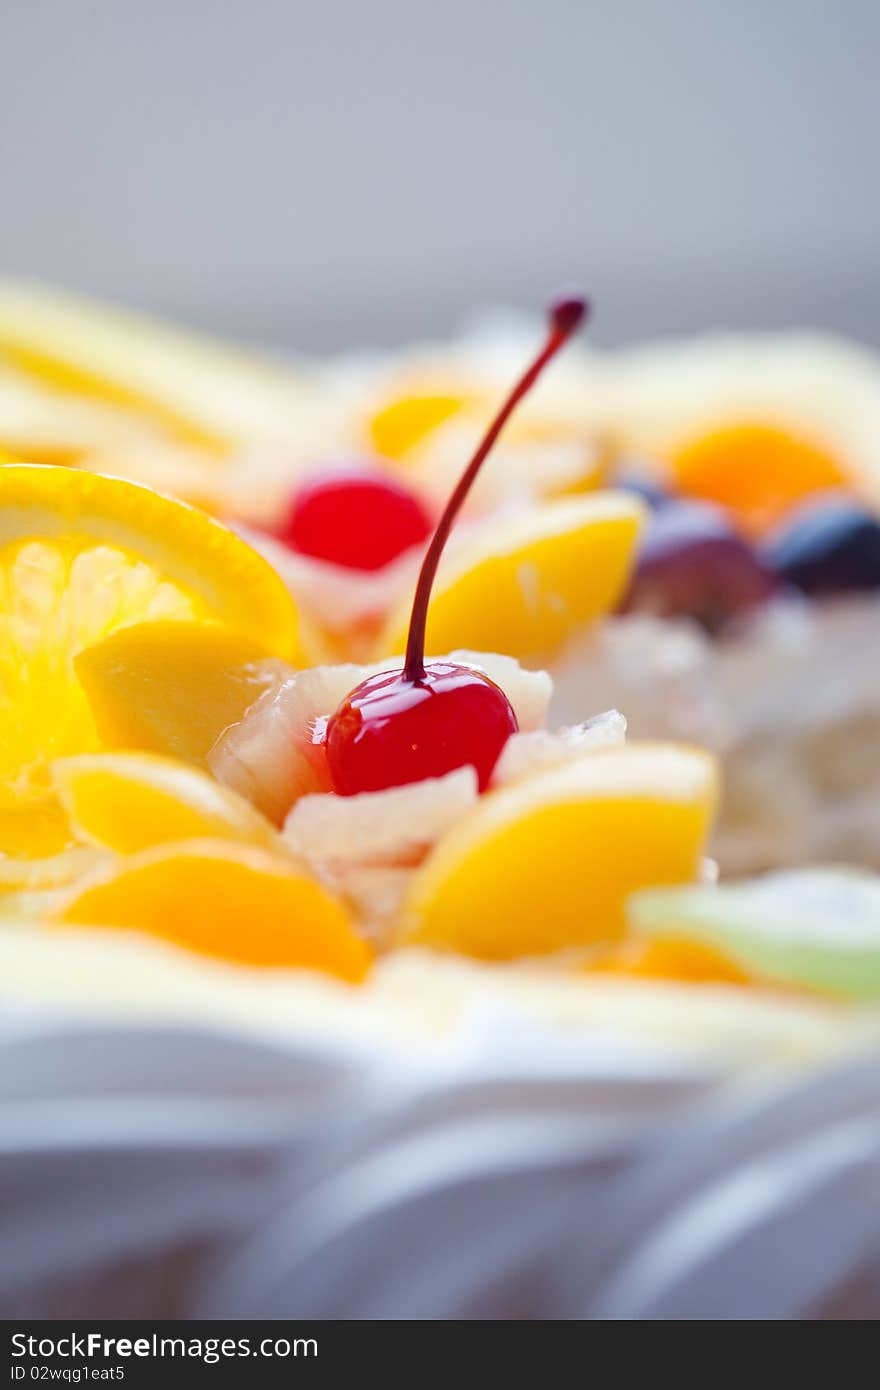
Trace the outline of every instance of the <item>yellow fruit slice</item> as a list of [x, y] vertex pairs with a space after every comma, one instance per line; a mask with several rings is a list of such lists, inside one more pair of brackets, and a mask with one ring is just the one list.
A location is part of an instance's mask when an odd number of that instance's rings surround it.
[[433, 394], [424, 393], [403, 396], [393, 400], [379, 409], [369, 421], [369, 433], [372, 446], [379, 455], [390, 460], [402, 460], [406, 454], [435, 430], [467, 405], [470, 397], [460, 394], [441, 393]]
[[283, 846], [273, 826], [241, 796], [215, 782], [208, 775], [173, 759], [142, 753], [104, 753], [71, 757], [54, 762], [52, 772], [62, 804], [79, 839], [126, 854], [167, 842], [204, 838], [237, 840], [283, 851]]
[[75, 672], [86, 694], [101, 741], [107, 748], [149, 751], [164, 754], [204, 767], [210, 748], [229, 725], [238, 722], [258, 697], [292, 670], [247, 636], [218, 626], [172, 622], [138, 623], [119, 631], [81, 652], [75, 659]]
[[279, 363], [262, 360], [144, 316], [125, 312], [33, 282], [9, 280], [0, 282], [0, 352], [21, 367], [56, 386], [141, 411], [185, 440], [218, 451], [264, 439], [297, 439], [302, 435], [304, 414], [310, 403], [297, 376]]
[[489, 959], [502, 959], [618, 940], [624, 932], [624, 902], [630, 892], [644, 885], [686, 882], [696, 879], [717, 798], [717, 771], [713, 757], [699, 750], [669, 744], [635, 743], [607, 749], [487, 795], [438, 845], [415, 876], [403, 916], [405, 939]]
[[155, 934], [194, 951], [249, 965], [276, 967], [300, 967], [325, 971], [355, 983], [369, 971], [370, 951], [352, 925], [342, 904], [314, 879], [283, 858], [260, 848], [216, 840], [199, 840], [151, 849], [117, 862], [113, 868], [78, 891], [57, 910], [59, 923], [138, 930]]
[[[117, 629], [142, 620], [211, 621], [251, 633], [254, 640], [279, 653], [299, 655], [297, 613], [285, 586], [269, 565], [238, 537], [200, 512], [137, 485], [69, 468], [17, 464], [0, 466], [0, 851], [46, 855], [63, 846], [64, 840], [44, 833], [55, 821], [47, 764], [57, 757], [95, 749], [100, 745], [91, 712], [74, 670], [75, 655]], [[9, 839], [2, 838], [4, 814], [9, 815]]]
[[[439, 574], [428, 612], [426, 651], [441, 652], [460, 647], [501, 652], [526, 660], [551, 653], [579, 628], [614, 608], [628, 581], [644, 507], [632, 496], [615, 492], [600, 492], [547, 503], [513, 519], [492, 521], [461, 546]], [[402, 652], [405, 647], [411, 597], [394, 615], [380, 644], [381, 654]]]

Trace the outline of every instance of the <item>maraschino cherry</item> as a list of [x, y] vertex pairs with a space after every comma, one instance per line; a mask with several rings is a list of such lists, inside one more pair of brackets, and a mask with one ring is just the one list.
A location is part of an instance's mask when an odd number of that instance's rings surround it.
[[355, 570], [376, 571], [427, 539], [431, 534], [433, 521], [421, 499], [401, 483], [374, 467], [349, 465], [329, 468], [307, 478], [299, 488], [277, 533], [282, 542], [299, 553]]
[[327, 761], [335, 792], [345, 795], [385, 789], [443, 775], [463, 766], [474, 766], [481, 791], [485, 789], [504, 745], [518, 727], [514, 711], [500, 687], [478, 670], [447, 661], [424, 663], [425, 634], [430, 595], [441, 555], [455, 520], [480, 469], [511, 413], [537, 380], [541, 372], [583, 321], [588, 307], [582, 297], [570, 296], [559, 300], [550, 308], [548, 336], [540, 352], [509, 394], [462, 475], [440, 519], [424, 559], [415, 592], [404, 666], [369, 677], [355, 688], [329, 719], [326, 734]]

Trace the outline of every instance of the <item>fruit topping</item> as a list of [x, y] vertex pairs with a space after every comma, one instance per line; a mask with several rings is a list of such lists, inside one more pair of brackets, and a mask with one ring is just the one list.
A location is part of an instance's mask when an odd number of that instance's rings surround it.
[[371, 951], [354, 928], [341, 901], [288, 858], [259, 847], [208, 838], [164, 845], [115, 861], [110, 867], [71, 892], [58, 910], [59, 924], [130, 929], [152, 933], [189, 949], [251, 966], [304, 968], [325, 971], [352, 982], [361, 981], [369, 970]]
[[[442, 566], [430, 603], [427, 621], [427, 650], [438, 653], [462, 646], [478, 650], [501, 650], [529, 664], [543, 663], [598, 618], [614, 610], [628, 584], [645, 508], [637, 498], [619, 491], [603, 491], [534, 505], [527, 510], [496, 517], [456, 541], [454, 552]], [[386, 651], [403, 652], [406, 642], [408, 609], [403, 606], [391, 616], [381, 647]]]
[[633, 580], [623, 605], [627, 611], [648, 613], [659, 617], [690, 616], [711, 633], [718, 633], [728, 621], [767, 599], [774, 590], [774, 580], [749, 543], [734, 532], [721, 508], [698, 502], [682, 500], [670, 502], [652, 515], [645, 532]]
[[86, 694], [103, 746], [119, 750], [140, 750], [167, 755], [204, 767], [208, 753], [220, 735], [266, 692], [292, 673], [290, 667], [249, 638], [217, 625], [167, 621], [134, 624], [81, 651], [75, 659], [75, 672]]
[[843, 493], [828, 493], [808, 500], [795, 509], [768, 539], [764, 552], [765, 561], [780, 579], [810, 595], [827, 595], [880, 588], [880, 519]]
[[142, 753], [101, 753], [60, 759], [52, 766], [52, 773], [71, 825], [80, 840], [127, 854], [167, 842], [203, 838], [243, 841], [275, 849], [282, 849], [276, 830], [249, 802], [196, 769], [170, 758]]
[[733, 965], [759, 980], [859, 997], [880, 996], [880, 879], [876, 874], [848, 868], [812, 868], [768, 874], [751, 882], [675, 890], [649, 890], [635, 895], [627, 905], [631, 929], [645, 938], [671, 938], [700, 944], [722, 953]]
[[[327, 720], [353, 686], [376, 674], [382, 668], [341, 665], [315, 667], [293, 674], [258, 699], [237, 723], [232, 723], [218, 739], [207, 761], [216, 780], [245, 796], [278, 826], [300, 796], [331, 790], [324, 741]], [[537, 730], [544, 724], [553, 684], [546, 672], [524, 670], [514, 659], [501, 655], [454, 651], [447, 660], [476, 671], [503, 687], [521, 730]]]
[[425, 642], [429, 603], [439, 561], [455, 521], [482, 464], [519, 401], [528, 393], [546, 366], [582, 322], [587, 308], [583, 299], [572, 297], [558, 301], [550, 311], [547, 337], [542, 348], [505, 400], [463, 473], [439, 521], [427, 551], [417, 583], [402, 669], [382, 672], [357, 686], [329, 719], [326, 737], [327, 758], [334, 789], [343, 796], [397, 786], [444, 774], [462, 766], [475, 766], [481, 789], [486, 787], [500, 752], [518, 725], [511, 705], [501, 688], [479, 671], [449, 661], [425, 664]]
[[334, 790], [342, 795], [373, 791], [443, 775], [456, 767], [469, 766], [476, 768], [481, 791], [487, 787], [500, 751], [518, 727], [512, 707], [501, 688], [479, 671], [450, 662], [432, 662], [416, 680], [396, 672], [383, 672], [362, 682], [337, 709], [328, 723], [326, 749]]
[[132, 623], [174, 620], [188, 626], [218, 623], [238, 633], [247, 630], [253, 644], [286, 656], [299, 653], [299, 623], [295, 604], [273, 569], [239, 538], [206, 515], [138, 485], [65, 467], [3, 464], [0, 468], [0, 506], [4, 519], [0, 566], [3, 599], [0, 626], [0, 811], [3, 847], [8, 851], [48, 855], [65, 847], [66, 839], [58, 820], [47, 766], [56, 757], [95, 750], [100, 744], [91, 709], [75, 668], [77, 654]]
[[492, 786], [502, 786], [567, 762], [576, 757], [603, 749], [623, 745], [626, 733], [626, 720], [617, 710], [610, 710], [583, 723], [554, 732], [544, 729], [520, 732], [510, 738], [497, 762], [492, 778]]
[[472, 808], [478, 796], [477, 778], [473, 767], [461, 767], [443, 777], [350, 797], [315, 795], [303, 797], [296, 803], [286, 821], [283, 836], [293, 851], [319, 869], [361, 864], [403, 865], [417, 863], [434, 842]]
[[406, 940], [490, 959], [503, 959], [619, 940], [624, 930], [624, 902], [631, 891], [652, 884], [696, 881], [717, 799], [717, 770], [713, 757], [698, 750], [663, 744], [635, 743], [598, 751], [499, 789], [480, 801], [436, 846], [415, 875], [403, 911], [402, 937]]
[[314, 474], [301, 483], [277, 532], [279, 539], [298, 553], [354, 570], [373, 571], [383, 568], [409, 550], [427, 540], [432, 530], [432, 520], [423, 502], [404, 484], [375, 468], [341, 467]]
[[724, 505], [732, 511], [750, 534], [760, 534], [775, 523], [799, 499], [817, 490], [839, 487], [846, 481], [836, 461], [821, 447], [769, 424], [753, 423], [721, 428], [680, 448], [671, 463], [680, 488], [685, 493]]
[[692, 984], [709, 984], [744, 985], [750, 983], [750, 977], [724, 953], [702, 943], [675, 938], [658, 937], [654, 939], [627, 940], [617, 947], [589, 962], [586, 968], [590, 973], [598, 972]]
[[369, 428], [373, 446], [380, 457], [400, 461], [417, 445], [441, 425], [459, 412], [467, 403], [467, 396], [445, 393], [401, 395], [382, 407], [373, 416]]

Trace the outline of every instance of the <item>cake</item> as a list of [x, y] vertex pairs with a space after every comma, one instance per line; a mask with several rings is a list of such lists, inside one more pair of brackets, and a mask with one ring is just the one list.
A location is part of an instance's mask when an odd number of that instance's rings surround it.
[[[575, 1315], [570, 1213], [575, 1195], [608, 1214], [588, 1278], [594, 1308], [630, 1309], [628, 1210], [662, 1223], [671, 1126], [686, 1126], [680, 1172], [729, 1124], [744, 1163], [763, 1098], [855, 1090], [876, 1049], [880, 954], [880, 881], [868, 870], [819, 866], [718, 886], [713, 844], [732, 860], [730, 812], [712, 841], [721, 778], [713, 745], [738, 766], [742, 750], [712, 732], [723, 723], [717, 664], [752, 660], [730, 699], [759, 698], [791, 637], [750, 628], [701, 637], [674, 615], [616, 614], [638, 587], [652, 500], [622, 467], [623, 447], [595, 425], [529, 489], [498, 468], [480, 495], [472, 486], [507, 416], [579, 325], [585, 306], [573, 297], [553, 305], [543, 343], [483, 435], [443, 509], [400, 459], [470, 408], [451, 387], [384, 402], [371, 425], [393, 463], [362, 469], [307, 466], [309, 430], [364, 386], [359, 373], [285, 372], [70, 306], [27, 290], [0, 294], [0, 344], [41, 407], [86, 405], [77, 422], [110, 428], [122, 477], [97, 470], [111, 434], [63, 451], [66, 415], [40, 460], [0, 464], [3, 701], [0, 711], [0, 988], [7, 1007], [8, 1103], [25, 1123], [3, 1159], [26, 1236], [16, 1286], [1, 1290], [8, 1312], [123, 1315], [139, 1305], [174, 1315], [356, 1316]], [[764, 866], [815, 859], [817, 842], [770, 854], [788, 807], [782, 775], [800, 725], [791, 719], [760, 751]], [[456, 1276], [440, 1281], [407, 1256], [384, 1280], [363, 1282], [367, 1252], [400, 1239], [401, 1209], [436, 1235]], [[826, 782], [863, 776], [847, 711], [838, 742], [809, 726]], [[277, 517], [234, 505], [235, 487], [285, 477], [287, 494]], [[172, 473], [233, 525], [147, 482], [151, 457]], [[871, 598], [805, 620], [842, 624], [840, 671]], [[830, 633], [781, 674], [814, 690], [809, 661], [828, 662]], [[559, 426], [525, 415], [523, 449], [537, 459]], [[455, 1257], [465, 1230], [492, 1229], [480, 1262]], [[50, 1197], [67, 1212], [48, 1244], [34, 1236]], [[562, 378], [572, 430], [582, 360]], [[798, 623], [761, 598], [751, 623]], [[552, 1175], [564, 1173], [567, 1201], [554, 1201]], [[816, 1101], [816, 1135], [831, 1114]], [[773, 775], [762, 763], [782, 743]]]

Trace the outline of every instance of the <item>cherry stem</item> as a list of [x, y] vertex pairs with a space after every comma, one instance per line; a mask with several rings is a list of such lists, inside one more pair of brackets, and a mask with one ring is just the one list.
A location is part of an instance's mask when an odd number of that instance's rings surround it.
[[534, 385], [544, 369], [584, 320], [589, 310], [587, 300], [573, 294], [560, 299], [550, 307], [548, 333], [543, 347], [513, 388], [496, 415], [458, 482], [439, 521], [423, 561], [414, 596], [408, 636], [403, 676], [409, 683], [418, 684], [425, 679], [425, 638], [429, 601], [441, 556], [456, 518], [482, 465], [516, 406]]

